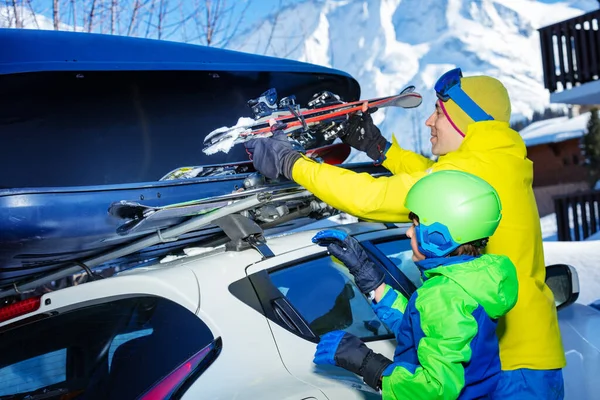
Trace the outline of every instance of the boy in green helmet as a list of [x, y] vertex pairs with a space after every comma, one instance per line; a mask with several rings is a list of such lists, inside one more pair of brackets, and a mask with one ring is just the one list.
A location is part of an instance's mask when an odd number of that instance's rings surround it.
[[406, 233], [412, 242], [413, 258], [423, 276], [423, 285], [408, 299], [384, 283], [384, 274], [368, 257], [358, 242], [340, 230], [327, 230], [317, 233], [312, 241], [328, 248], [329, 252], [347, 266], [360, 290], [373, 299], [372, 306], [380, 319], [394, 332], [398, 343], [393, 361], [372, 351], [358, 338], [343, 331], [333, 331], [322, 336], [314, 357], [315, 364], [334, 364], [360, 375], [369, 386], [382, 391], [383, 399], [459, 398], [466, 399], [493, 397], [501, 372], [498, 341], [496, 334], [497, 319], [507, 313], [517, 302], [518, 284], [515, 267], [507, 256], [481, 254], [488, 238], [494, 233], [501, 219], [501, 204], [497, 193], [487, 182], [469, 173], [448, 170], [433, 173], [418, 181], [408, 193], [405, 203], [413, 223]]

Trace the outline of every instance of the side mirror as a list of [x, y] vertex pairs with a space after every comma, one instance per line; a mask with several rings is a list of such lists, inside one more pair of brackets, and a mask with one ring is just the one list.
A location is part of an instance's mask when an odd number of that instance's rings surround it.
[[575, 302], [579, 295], [579, 283], [577, 271], [573, 266], [565, 264], [556, 264], [552, 265], [546, 266], [546, 283], [554, 294], [557, 311]]

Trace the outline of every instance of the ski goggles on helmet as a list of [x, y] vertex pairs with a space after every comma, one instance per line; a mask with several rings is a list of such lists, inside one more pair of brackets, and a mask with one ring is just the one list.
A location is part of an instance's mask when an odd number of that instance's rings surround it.
[[436, 222], [429, 225], [420, 224], [415, 226], [415, 232], [417, 239], [418, 248], [421, 253], [428, 258], [432, 258], [443, 257], [449, 254], [460, 246], [460, 244], [454, 241], [447, 227], [443, 224]]
[[434, 87], [438, 98], [443, 102], [447, 102], [450, 98], [472, 119], [476, 122], [490, 120], [494, 120], [494, 118], [483, 110], [478, 104], [468, 96], [466, 92], [462, 90], [461, 85], [462, 72], [460, 68], [456, 68], [445, 73], [439, 78]]

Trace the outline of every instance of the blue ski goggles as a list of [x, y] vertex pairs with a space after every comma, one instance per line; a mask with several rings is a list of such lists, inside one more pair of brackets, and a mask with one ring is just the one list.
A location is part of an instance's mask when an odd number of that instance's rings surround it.
[[446, 102], [451, 99], [472, 119], [476, 122], [490, 120], [495, 120], [492, 116], [487, 113], [473, 100], [462, 90], [461, 85], [462, 72], [460, 68], [456, 68], [445, 73], [439, 78], [434, 87], [438, 98], [442, 101]]
[[421, 253], [428, 258], [444, 257], [459, 247], [461, 245], [454, 241], [447, 227], [441, 223], [435, 222], [429, 225], [420, 224], [415, 226], [415, 233], [417, 238], [418, 248]]

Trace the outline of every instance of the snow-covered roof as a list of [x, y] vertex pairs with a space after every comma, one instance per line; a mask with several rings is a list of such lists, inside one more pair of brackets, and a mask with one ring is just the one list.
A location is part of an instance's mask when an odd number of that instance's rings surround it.
[[572, 118], [564, 117], [560, 117], [534, 122], [519, 132], [521, 135], [527, 147], [543, 144], [552, 143], [559, 143], [570, 139], [582, 137], [587, 131], [587, 124], [591, 114], [587, 112], [578, 116]]

